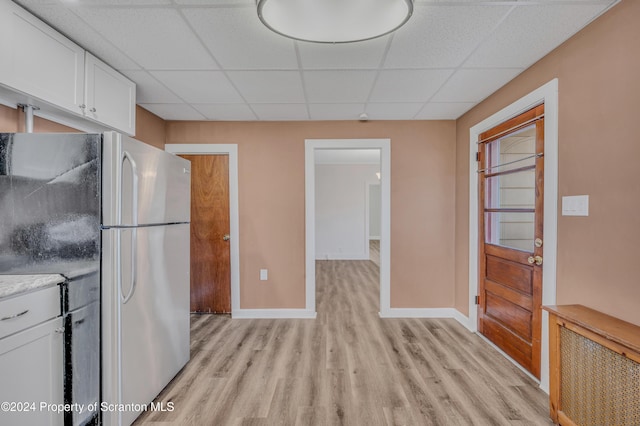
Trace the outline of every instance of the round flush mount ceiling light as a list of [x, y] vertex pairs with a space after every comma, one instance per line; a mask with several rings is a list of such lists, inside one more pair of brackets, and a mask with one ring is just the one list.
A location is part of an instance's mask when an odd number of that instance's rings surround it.
[[289, 38], [304, 41], [323, 43], [345, 43], [369, 40], [392, 32], [402, 26], [410, 17], [413, 11], [413, 0], [256, 0], [258, 15], [263, 24], [273, 31]]

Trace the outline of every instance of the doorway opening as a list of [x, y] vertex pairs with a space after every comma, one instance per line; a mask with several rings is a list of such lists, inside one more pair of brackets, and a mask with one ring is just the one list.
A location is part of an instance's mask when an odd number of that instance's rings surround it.
[[378, 196], [377, 210], [371, 214], [369, 187], [377, 183], [380, 172], [380, 149], [318, 149], [315, 153], [315, 217], [316, 239], [316, 298], [318, 315], [323, 319], [328, 315], [334, 316], [338, 314], [345, 316], [355, 311], [359, 315], [376, 315], [379, 311], [379, 262], [370, 262], [370, 231], [371, 215], [379, 227], [380, 205]]
[[[390, 309], [390, 139], [332, 139], [328, 140], [305, 140], [305, 183], [306, 251], [306, 310], [315, 313], [316, 309], [316, 259], [340, 258], [347, 259], [359, 255], [361, 259], [369, 259], [370, 251], [368, 230], [363, 222], [359, 230], [360, 237], [359, 242], [362, 249], [360, 253], [350, 253], [346, 245], [342, 245], [342, 250], [335, 253], [322, 252], [330, 245], [323, 230], [321, 235], [317, 226], [324, 226], [325, 212], [321, 212], [317, 219], [316, 214], [316, 192], [318, 188], [316, 178], [316, 156], [325, 153], [330, 150], [366, 150], [378, 152], [379, 158], [378, 174], [379, 172], [380, 197], [379, 284], [379, 294], [378, 311], [380, 315], [384, 315]], [[374, 183], [378, 178], [374, 170], [372, 180], [368, 182], [362, 181], [359, 189], [359, 193], [363, 199], [367, 198], [368, 183]], [[365, 216], [366, 210], [364, 201], [361, 205], [361, 216]], [[324, 189], [320, 188], [320, 192], [327, 193]]]

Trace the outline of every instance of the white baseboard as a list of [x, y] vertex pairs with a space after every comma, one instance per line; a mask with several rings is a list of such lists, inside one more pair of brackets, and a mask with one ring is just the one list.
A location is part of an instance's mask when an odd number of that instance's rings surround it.
[[457, 321], [471, 332], [475, 332], [476, 331], [474, 327], [472, 325], [469, 318], [456, 309], [452, 309], [454, 310], [454, 314], [453, 318], [457, 320]]
[[380, 240], [380, 236], [371, 236], [370, 235], [369, 240]]
[[380, 317], [383, 318], [454, 318], [454, 308], [390, 308], [380, 312]]
[[470, 331], [474, 331], [470, 327], [469, 318], [456, 309], [454, 308], [390, 308], [379, 313], [381, 318], [453, 318]]
[[295, 319], [293, 318], [302, 319], [316, 319], [316, 312], [311, 310], [303, 309], [238, 309], [232, 312], [232, 319], [267, 319], [284, 318]]
[[369, 256], [365, 253], [353, 254], [344, 254], [341, 253], [337, 254], [316, 254], [316, 260], [369, 260]]

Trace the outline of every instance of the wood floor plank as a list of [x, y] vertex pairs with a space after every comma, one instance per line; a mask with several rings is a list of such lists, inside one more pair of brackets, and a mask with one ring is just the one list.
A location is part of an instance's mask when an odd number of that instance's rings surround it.
[[223, 315], [191, 315], [191, 360], [155, 401], [176, 404], [173, 412], [144, 412], [135, 425], [169, 424], [226, 426], [231, 425], [353, 425], [417, 425], [551, 425], [548, 415], [548, 399], [535, 382], [495, 351], [489, 344], [451, 319], [380, 319], [379, 314], [379, 268], [373, 261], [318, 261], [316, 265], [317, 305], [318, 315], [316, 320], [288, 319], [235, 320]]

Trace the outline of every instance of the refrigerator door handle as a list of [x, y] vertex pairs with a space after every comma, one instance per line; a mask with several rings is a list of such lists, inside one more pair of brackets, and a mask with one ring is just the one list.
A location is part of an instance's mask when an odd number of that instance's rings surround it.
[[[122, 156], [122, 166], [128, 160], [131, 166], [132, 174], [132, 225], [137, 227], [138, 223], [138, 174], [136, 162], [128, 151], [123, 151]], [[122, 190], [122, 186], [124, 171], [124, 167], [122, 167], [120, 169], [120, 207], [118, 213], [118, 224], [122, 225], [122, 194], [125, 192]]]
[[[126, 304], [131, 298], [134, 294], [137, 282], [137, 228], [132, 228], [131, 256], [131, 285], [128, 295], [122, 298], [122, 303], [122, 304]], [[122, 291], [120, 296], [122, 297]]]

